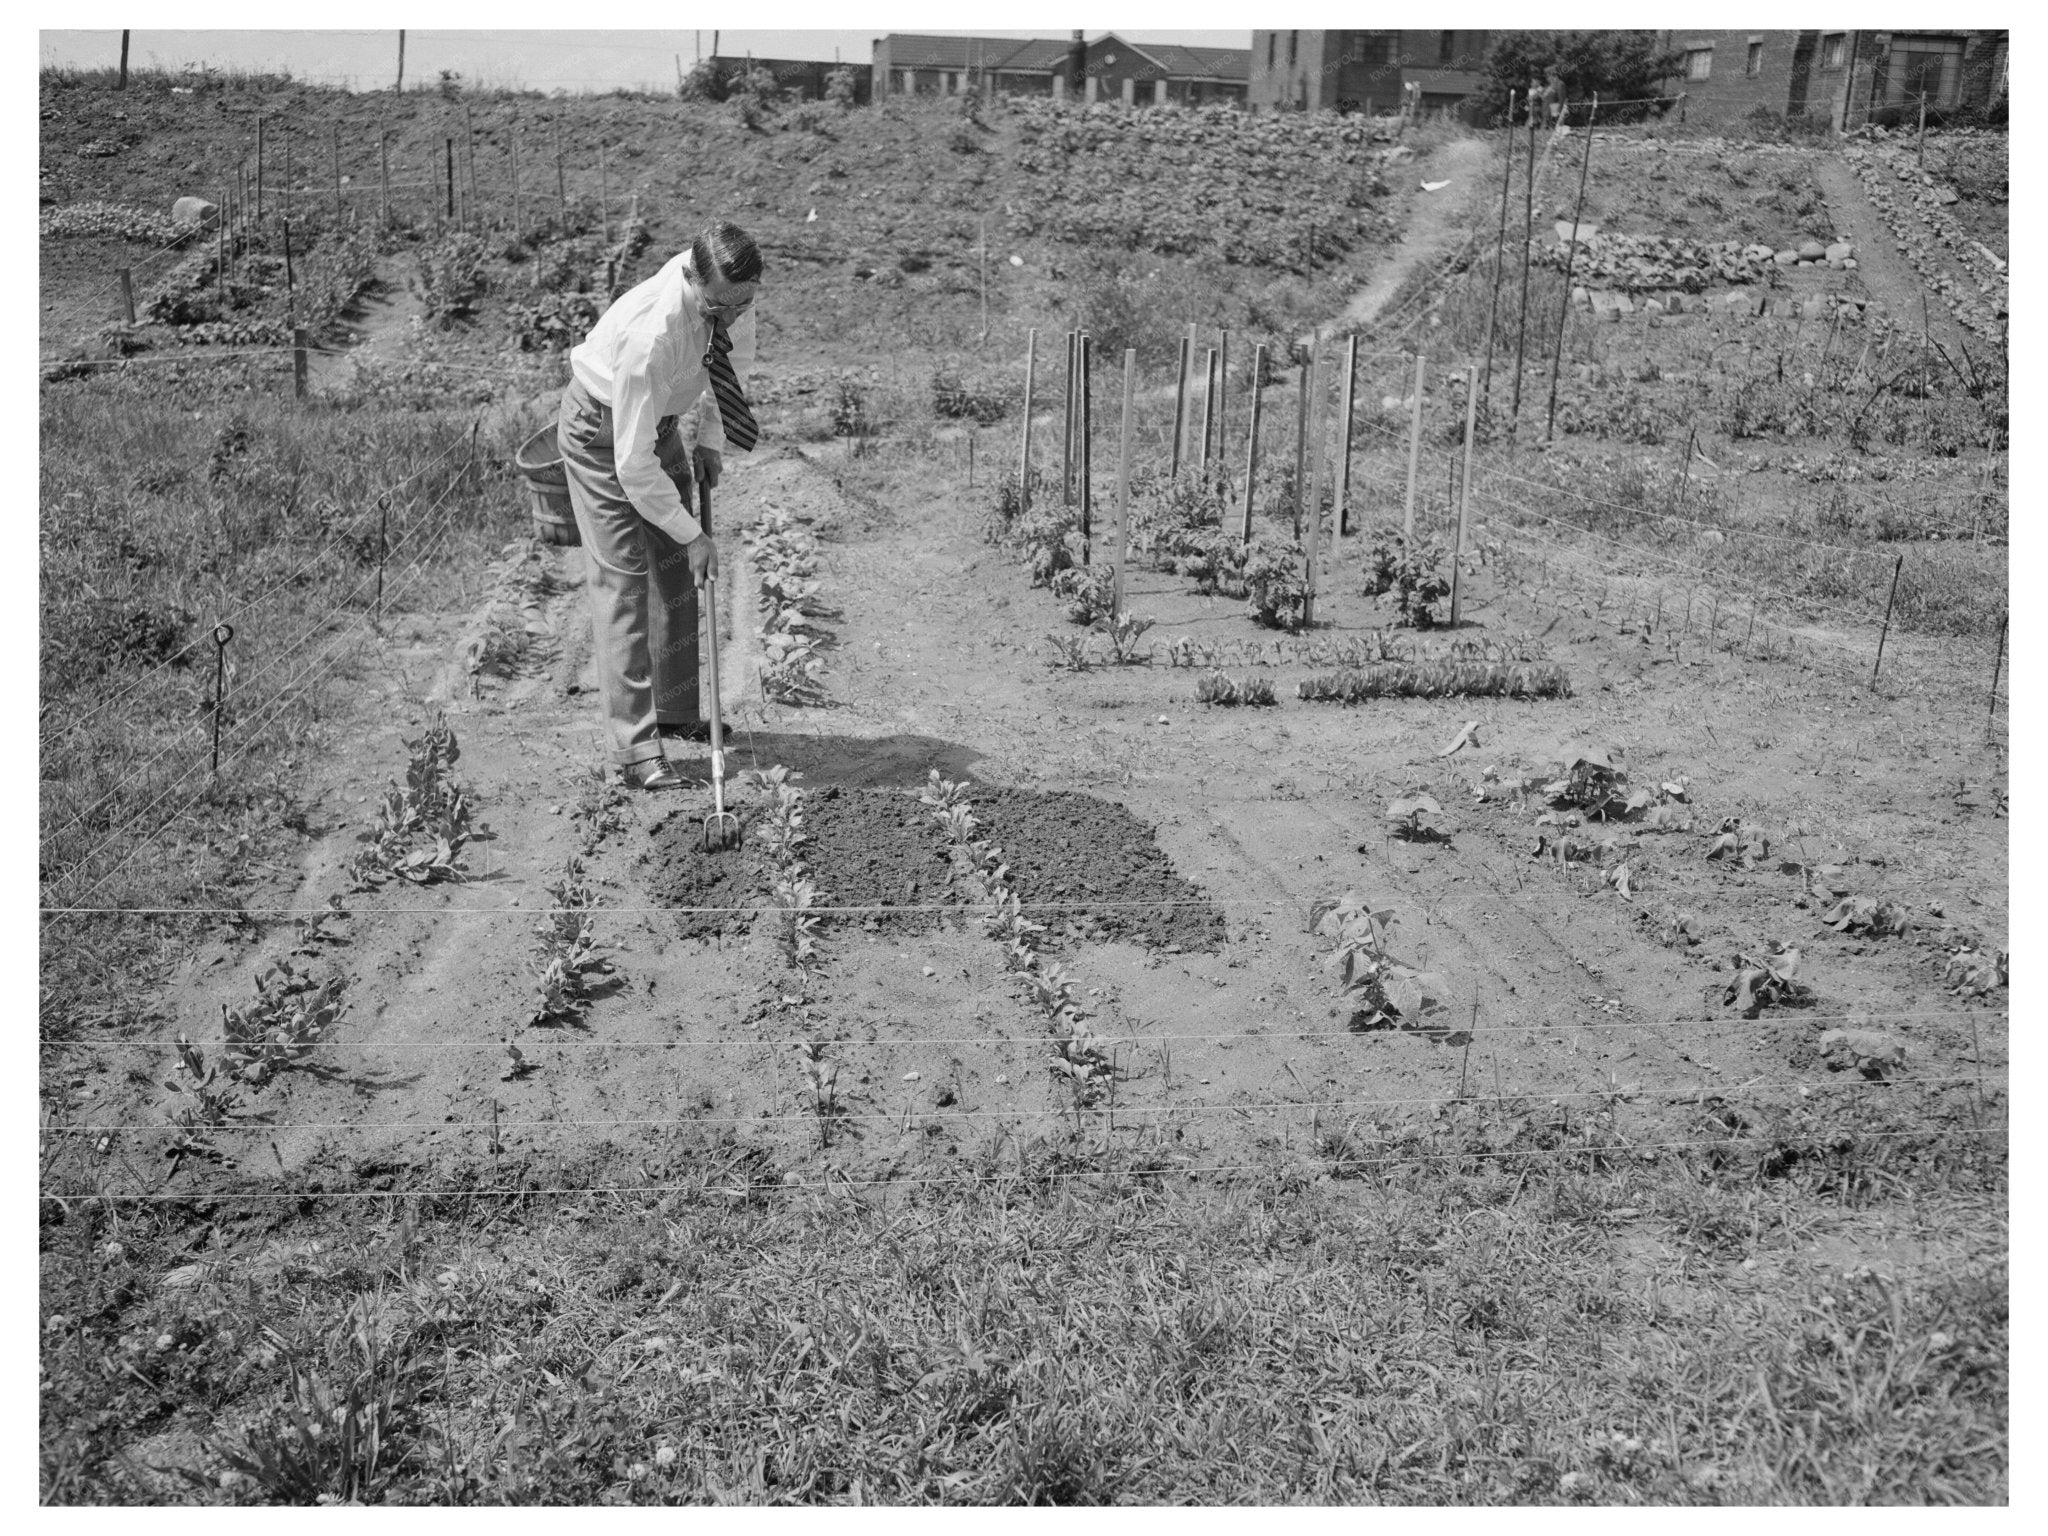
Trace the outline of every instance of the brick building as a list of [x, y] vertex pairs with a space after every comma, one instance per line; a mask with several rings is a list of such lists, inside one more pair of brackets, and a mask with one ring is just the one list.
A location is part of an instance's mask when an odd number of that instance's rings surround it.
[[1398, 109], [1405, 85], [1419, 85], [1424, 110], [1457, 110], [1481, 85], [1490, 32], [1479, 30], [1384, 31], [1292, 30], [1253, 32], [1247, 102], [1253, 110], [1300, 110], [1389, 111]]
[[[874, 42], [872, 73], [878, 94], [960, 94], [971, 91], [1064, 97], [1073, 94], [1069, 40], [1025, 40], [893, 33]], [[1242, 103], [1249, 60], [1245, 50], [1129, 43], [1110, 33], [1085, 44], [1078, 99], [1146, 106], [1169, 101], [1190, 104]]]
[[2006, 31], [1901, 32], [1899, 31], [1665, 31], [1660, 41], [1683, 58], [1680, 74], [1665, 82], [1669, 93], [1685, 93], [1687, 121], [1711, 124], [1734, 121], [1757, 107], [1822, 120], [1838, 130], [1857, 127], [1888, 111], [1916, 117], [1923, 96], [1931, 112], [1987, 106], [2004, 94], [2008, 56]]

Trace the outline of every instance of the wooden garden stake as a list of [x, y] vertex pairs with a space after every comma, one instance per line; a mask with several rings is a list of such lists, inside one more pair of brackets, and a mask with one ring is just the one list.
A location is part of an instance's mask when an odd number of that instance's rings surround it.
[[1511, 406], [1510, 435], [1518, 433], [1520, 399], [1524, 366], [1531, 235], [1533, 231], [1533, 197], [1535, 170], [1537, 125], [1533, 91], [1531, 92], [1528, 115], [1529, 137], [1525, 194], [1525, 218], [1521, 236], [1522, 262], [1517, 318], [1517, 342], [1515, 375]]
[[339, 135], [338, 124], [330, 128], [330, 141], [332, 172], [334, 215], [337, 226], [341, 223], [343, 214], [342, 189], [339, 150]]
[[224, 704], [225, 678], [225, 649], [236, 633], [230, 624], [220, 623], [215, 626], [212, 637], [216, 646], [216, 677], [212, 718], [212, 752], [211, 773], [217, 777], [218, 771], [221, 722]]
[[1263, 343], [1254, 345], [1252, 399], [1248, 437], [1244, 489], [1240, 527], [1240, 541], [1248, 544], [1251, 538], [1263, 395], [1259, 381], [1263, 378], [1265, 362], [1265, 348]]
[[1092, 555], [1092, 337], [1083, 331], [1080, 338], [1080, 529], [1082, 540], [1083, 564], [1090, 564]]
[[478, 198], [475, 141], [472, 110], [466, 102], [463, 107], [466, 135], [468, 195], [467, 222], [471, 228], [476, 227], [478, 220]]
[[1460, 572], [1466, 537], [1478, 398], [1480, 387], [1480, 369], [1468, 366], [1467, 403], [1464, 443], [1463, 480], [1457, 505], [1456, 528], [1451, 565], [1450, 626], [1455, 629], [1460, 622], [1461, 582]]
[[295, 272], [293, 260], [290, 222], [288, 218], [282, 222], [283, 249], [287, 281], [287, 323], [293, 323], [295, 314]]
[[452, 225], [456, 220], [455, 166], [454, 143], [452, 136], [445, 136], [444, 140], [446, 177], [446, 221]]
[[609, 246], [611, 242], [609, 214], [608, 165], [604, 144], [601, 139], [598, 145], [598, 156], [600, 163], [600, 205], [601, 231], [604, 244]]
[[1756, 618], [1755, 598], [1751, 598], [1749, 622], [1745, 632], [1745, 636], [1742, 648], [1742, 654], [1746, 660], [1749, 653], [1750, 640], [1754, 630]]
[[256, 222], [260, 228], [263, 217], [263, 196], [265, 141], [265, 120], [259, 115], [256, 122], [257, 136], [255, 201], [255, 212]]
[[1336, 481], [1333, 551], [1340, 545], [1348, 530], [1348, 498], [1351, 479], [1354, 403], [1358, 346], [1358, 338], [1355, 333], [1348, 339], [1345, 369], [1341, 397], [1342, 420], [1339, 430], [1339, 464]]
[[1070, 331], [1065, 335], [1062, 443], [1062, 486], [1063, 506], [1071, 507], [1073, 503], [1073, 486], [1074, 437], [1076, 394], [1076, 360], [1078, 332]]
[[1996, 709], [2000, 676], [2009, 620], [2009, 611], [2002, 615], [1998, 646], [1995, 656], [1987, 716], [1987, 733], [1995, 729]]
[[1418, 351], [1416, 358], [1416, 367], [1411, 415], [1409, 454], [1404, 511], [1404, 536], [1412, 539], [1414, 528], [1414, 517], [1419, 469], [1426, 354]]
[[390, 189], [388, 147], [388, 131], [380, 129], [379, 149], [380, 169], [380, 214], [382, 226], [388, 229], [391, 221], [390, 208]]
[[[1483, 369], [1487, 396], [1490, 400], [1491, 365], [1493, 356], [1500, 283], [1503, 274], [1505, 231], [1512, 184], [1514, 135], [1513, 118], [1515, 92], [1510, 89], [1507, 106], [1506, 150], [1502, 198], [1497, 235], [1496, 256], [1493, 272]], [[1342, 522], [1340, 517], [1339, 531], [1341, 535]]]
[[516, 239], [523, 240], [523, 224], [521, 200], [520, 174], [518, 156], [518, 122], [516, 117], [508, 130], [507, 139], [510, 164], [512, 214]]
[[1303, 350], [1299, 364], [1297, 423], [1297, 437], [1293, 484], [1293, 535], [1298, 543], [1303, 537], [1308, 426], [1310, 378], [1312, 354]]
[[1874, 690], [1877, 684], [1882, 655], [1888, 632], [1896, 596], [1896, 591], [1903, 564], [1903, 553], [1897, 557], [1879, 642], [1873, 666], [1870, 686]]
[[1205, 475], [1211, 460], [1212, 427], [1216, 394], [1217, 355], [1215, 347], [1205, 348], [1204, 395], [1201, 428], [1201, 440], [1198, 462]]
[[1170, 466], [1170, 477], [1176, 478], [1180, 467], [1186, 410], [1186, 396], [1192, 339], [1184, 336], [1180, 339], [1176, 383], [1176, 391]]
[[307, 329], [296, 326], [292, 329], [293, 349], [294, 399], [303, 400], [307, 392], [308, 347], [309, 341]]
[[1324, 451], [1326, 382], [1320, 370], [1320, 345], [1311, 345], [1307, 370], [1309, 381], [1308, 401], [1310, 422], [1308, 448], [1306, 511], [1304, 521], [1304, 596], [1302, 621], [1305, 628], [1313, 623], [1321, 536], [1321, 490], [1325, 458]]
[[1026, 376], [1023, 407], [1023, 423], [1019, 478], [1019, 518], [1029, 512], [1032, 417], [1035, 380], [1035, 327], [1027, 331]]
[[131, 269], [127, 267], [119, 267], [116, 274], [121, 292], [124, 319], [129, 324], [135, 324], [136, 318]]
[[1219, 466], [1225, 461], [1227, 440], [1227, 383], [1228, 361], [1228, 329], [1224, 327], [1221, 331], [1218, 352], [1216, 392], [1216, 440], [1214, 457]]
[[1593, 128], [1599, 102], [1598, 93], [1594, 92], [1590, 103], [1580, 182], [1574, 210], [1571, 238], [1568, 245], [1557, 337], [1554, 342], [1545, 438], [1547, 444], [1553, 439], [1562, 347], [1569, 318], [1571, 279], [1579, 238], [1578, 231], [1583, 209], [1593, 136]]
[[565, 222], [567, 209], [565, 172], [560, 139], [560, 124], [558, 120], [551, 124], [555, 162], [557, 174], [558, 204], [561, 215]]
[[1113, 551], [1113, 581], [1112, 618], [1121, 617], [1124, 605], [1129, 501], [1129, 481], [1134, 415], [1136, 348], [1127, 348], [1124, 353], [1124, 370], [1120, 446], [1117, 477], [1116, 524]]

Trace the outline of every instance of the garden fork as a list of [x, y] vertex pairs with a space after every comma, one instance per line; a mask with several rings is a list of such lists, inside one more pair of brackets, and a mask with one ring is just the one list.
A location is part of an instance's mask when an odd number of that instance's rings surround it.
[[[708, 575], [702, 592], [706, 634], [705, 655], [710, 706], [710, 751], [714, 810], [705, 820], [702, 845], [706, 852], [737, 847], [742, 839], [740, 819], [726, 809], [724, 795], [724, 763], [721, 690], [718, 659], [719, 627], [716, 600], [716, 573]], [[701, 514], [707, 534], [709, 529], [709, 487], [701, 478], [698, 482]]]

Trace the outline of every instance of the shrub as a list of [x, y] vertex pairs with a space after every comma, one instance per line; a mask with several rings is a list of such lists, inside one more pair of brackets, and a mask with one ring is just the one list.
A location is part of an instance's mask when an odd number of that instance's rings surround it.
[[1397, 596], [1400, 623], [1419, 628], [1431, 627], [1439, 620], [1435, 608], [1449, 599], [1451, 584], [1447, 570], [1448, 552], [1434, 536], [1409, 537], [1401, 530], [1385, 526], [1373, 529], [1366, 560], [1365, 595], [1377, 597], [1392, 591]]
[[934, 371], [929, 384], [935, 415], [950, 419], [966, 419], [985, 426], [1001, 420], [1011, 405], [1009, 392], [1001, 386], [970, 385], [964, 382], [957, 370], [943, 366]]
[[514, 303], [508, 307], [508, 317], [512, 334], [520, 350], [529, 352], [564, 350], [574, 345], [594, 326], [602, 314], [604, 303], [600, 294], [543, 292], [535, 300]]
[[727, 84], [712, 59], [699, 59], [687, 73], [679, 88], [679, 95], [686, 100], [709, 102], [723, 102], [727, 96]]
[[[1017, 520], [1023, 509], [1024, 500], [1020, 482], [1003, 475], [992, 487], [991, 498], [983, 529], [983, 538], [990, 543], [1006, 543], [1015, 536]], [[1052, 489], [1052, 481], [1041, 471], [1034, 469], [1031, 473], [1031, 504], [1039, 506]]]
[[423, 302], [424, 318], [444, 330], [457, 319], [469, 316], [489, 286], [484, 266], [488, 251], [480, 237], [464, 232], [454, 232], [423, 248], [416, 257], [419, 269], [413, 285]]
[[1155, 568], [1187, 575], [1196, 571], [1181, 569], [1184, 559], [1208, 566], [1207, 535], [1221, 528], [1226, 510], [1227, 474], [1218, 466], [1205, 476], [1198, 468], [1175, 478], [1148, 474], [1133, 481], [1128, 536], [1131, 559], [1151, 561]]
[[850, 111], [857, 103], [857, 90], [855, 74], [851, 68], [842, 66], [829, 73], [825, 79], [825, 100], [841, 111]]
[[1241, 577], [1247, 604], [1247, 614], [1257, 624], [1270, 628], [1295, 629], [1301, 626], [1307, 596], [1304, 578], [1305, 551], [1297, 543], [1261, 533], [1245, 551]]

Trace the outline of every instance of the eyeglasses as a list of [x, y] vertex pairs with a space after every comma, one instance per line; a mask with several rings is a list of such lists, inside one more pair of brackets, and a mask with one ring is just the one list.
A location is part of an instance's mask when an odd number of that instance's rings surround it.
[[724, 320], [736, 317], [750, 309], [755, 301], [753, 296], [734, 303], [721, 304], [705, 301], [700, 304], [701, 311], [708, 318]]

